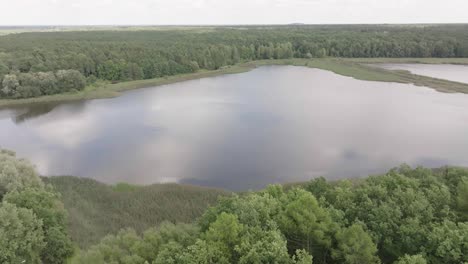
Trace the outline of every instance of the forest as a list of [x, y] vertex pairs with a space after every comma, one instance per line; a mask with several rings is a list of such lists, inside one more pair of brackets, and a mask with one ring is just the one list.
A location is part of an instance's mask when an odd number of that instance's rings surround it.
[[468, 57], [468, 25], [350, 25], [323, 26], [291, 25], [285, 26], [202, 27], [179, 29], [128, 31], [111, 31], [37, 32], [10, 34], [0, 37], [0, 98], [28, 98], [70, 92], [80, 91], [100, 80], [113, 83], [134, 80], [151, 79], [206, 70], [214, 70], [242, 62], [276, 59], [337, 57], [341, 58], [463, 58]]
[[[314, 179], [306, 183], [285, 186], [272, 185], [261, 191], [240, 193], [229, 195], [220, 193], [220, 200], [191, 222], [166, 221], [142, 231], [137, 231], [129, 225], [116, 233], [107, 235], [96, 245], [78, 248], [69, 233], [67, 208], [62, 202], [64, 196], [76, 197], [75, 193], [65, 191], [60, 194], [52, 181], [43, 181], [28, 161], [17, 158], [14, 152], [2, 150], [0, 154], [0, 263], [123, 263], [131, 264], [160, 263], [348, 263], [352, 264], [371, 263], [421, 264], [428, 263], [467, 263], [468, 256], [468, 170], [463, 168], [445, 167], [439, 169], [413, 168], [403, 165], [383, 175], [351, 180], [328, 181], [323, 178]], [[158, 213], [141, 206], [145, 203], [140, 201], [134, 205], [141, 210], [140, 215]], [[131, 192], [133, 187], [126, 185], [115, 186], [120, 191]], [[62, 184], [66, 178], [62, 178], [57, 182]], [[83, 199], [75, 203], [84, 203]]]

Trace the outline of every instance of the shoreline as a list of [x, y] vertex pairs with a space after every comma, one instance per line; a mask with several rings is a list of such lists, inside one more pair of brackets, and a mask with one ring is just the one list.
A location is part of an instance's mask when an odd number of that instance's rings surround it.
[[418, 75], [413, 74], [407, 71], [395, 71], [369, 66], [364, 64], [393, 63], [445, 64], [468, 65], [468, 58], [332, 58], [304, 59], [292, 58], [294, 59], [266, 60], [246, 62], [224, 67], [217, 70], [202, 70], [196, 73], [168, 76], [160, 78], [143, 80], [128, 81], [112, 84], [103, 82], [88, 86], [84, 90], [79, 92], [50, 95], [33, 98], [19, 99], [0, 99], [0, 109], [12, 107], [16, 107], [29, 104], [57, 103], [97, 99], [111, 98], [120, 96], [123, 92], [143, 88], [154, 87], [192, 80], [218, 76], [229, 74], [234, 74], [247, 72], [262, 66], [277, 65], [281, 65], [300, 66], [331, 71], [337, 74], [354, 78], [360, 80], [368, 81], [391, 82], [413, 84], [417, 86], [423, 86], [434, 89], [440, 92], [453, 93], [468, 93], [468, 84], [460, 83], [447, 80]]

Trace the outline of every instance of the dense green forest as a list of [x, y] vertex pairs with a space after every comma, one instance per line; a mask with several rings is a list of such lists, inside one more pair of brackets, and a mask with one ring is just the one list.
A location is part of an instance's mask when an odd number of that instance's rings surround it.
[[[118, 205], [122, 214], [131, 213], [136, 222], [152, 213], [142, 199], [163, 200], [165, 195], [172, 197], [173, 185], [169, 185], [166, 193], [160, 189], [155, 191], [159, 195], [128, 196], [124, 199], [108, 194], [85, 200], [76, 191], [85, 192], [86, 186], [95, 191], [97, 185], [92, 181], [63, 177], [42, 181], [28, 161], [17, 159], [12, 151], [0, 151], [0, 263], [7, 263], [115, 263], [327, 263], [418, 263], [467, 263], [468, 256], [468, 169], [448, 167], [434, 170], [403, 165], [383, 175], [357, 180], [344, 180], [329, 182], [322, 178], [315, 179], [301, 185], [285, 187], [273, 185], [261, 191], [229, 195], [209, 189], [205, 191], [222, 194], [219, 202], [205, 211], [197, 220], [190, 223], [182, 223], [169, 217], [166, 222], [155, 221], [154, 226], [142, 232], [129, 227], [104, 237], [98, 244], [82, 250], [74, 250], [66, 225], [67, 215], [61, 200], [68, 206], [76, 196], [76, 203], [100, 203], [112, 206], [112, 202], [132, 204], [135, 208]], [[117, 193], [141, 192], [141, 187], [126, 185], [109, 186]], [[69, 217], [78, 217], [72, 212], [81, 206], [102, 210], [104, 214], [109, 214], [99, 205], [85, 204], [67, 208]], [[190, 192], [173, 203], [177, 204], [184, 199], [190, 201], [197, 195]], [[186, 214], [189, 219], [191, 212], [185, 212], [186, 208], [174, 207], [175, 213]], [[157, 208], [170, 215], [171, 203], [162, 202], [167, 208]], [[65, 182], [80, 185], [76, 188], [63, 186]], [[198, 207], [196, 200], [188, 206]], [[200, 200], [211, 200], [208, 195]], [[98, 187], [105, 192], [111, 192], [102, 187]], [[114, 221], [110, 215], [109, 225]], [[136, 201], [135, 197], [146, 197]], [[124, 223], [130, 227], [135, 226], [130, 223]], [[56, 189], [62, 190], [61, 196]], [[86, 223], [87, 219], [78, 219]]]
[[189, 29], [129, 31], [94, 31], [22, 33], [0, 36], [0, 98], [27, 98], [81, 90], [98, 80], [114, 82], [155, 78], [204, 70], [213, 70], [241, 62], [266, 59], [309, 58], [332, 57], [363, 58], [438, 57], [445, 58], [468, 57], [468, 25], [399, 25], [305, 26], [219, 27], [214, 28], [194, 27]]

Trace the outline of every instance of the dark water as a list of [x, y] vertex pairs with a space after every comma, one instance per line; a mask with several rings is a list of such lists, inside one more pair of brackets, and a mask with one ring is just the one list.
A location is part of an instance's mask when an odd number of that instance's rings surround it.
[[427, 76], [440, 79], [444, 79], [452, 81], [464, 83], [468, 83], [468, 65], [462, 65], [440, 64], [379, 64], [382, 68], [393, 70], [405, 70], [409, 71], [414, 74], [420, 75]]
[[174, 182], [221, 187], [235, 190], [260, 188], [270, 183], [301, 181], [320, 176], [335, 178], [354, 177], [383, 172], [404, 162], [414, 165], [434, 166], [451, 165], [468, 166], [468, 95], [440, 93], [430, 89], [401, 84], [360, 81], [321, 70], [286, 66], [260, 68], [247, 73], [209, 78], [130, 92], [118, 98], [63, 104], [0, 111], [0, 146], [17, 151], [18, 155], [29, 159], [36, 164], [40, 172], [46, 175], [73, 175], [87, 177], [110, 183], [125, 181], [140, 184]]

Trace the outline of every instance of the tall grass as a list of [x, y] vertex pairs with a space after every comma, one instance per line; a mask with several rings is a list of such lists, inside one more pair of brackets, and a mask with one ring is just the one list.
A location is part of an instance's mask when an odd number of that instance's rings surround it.
[[64, 176], [58, 177], [44, 178], [45, 182], [50, 184], [61, 194], [61, 198], [68, 212], [69, 230], [72, 239], [79, 247], [84, 248], [97, 243], [105, 235], [116, 232], [123, 228], [131, 227], [139, 232], [158, 225], [163, 221], [191, 223], [204, 212], [207, 207], [216, 203], [219, 196], [226, 196], [231, 194], [222, 190], [173, 184], [158, 184], [147, 186], [138, 186], [126, 184], [108, 185], [90, 179]]

